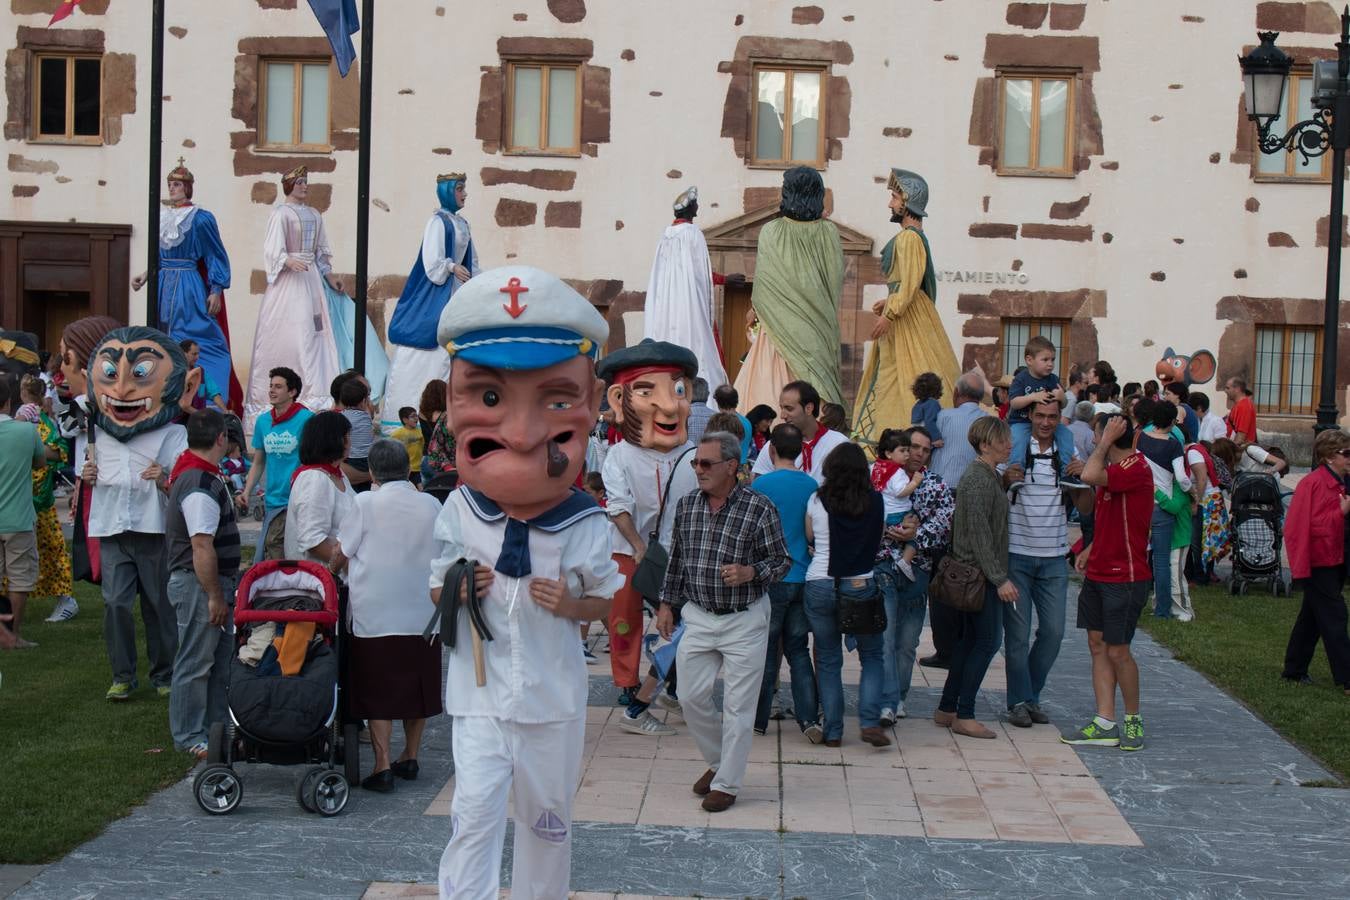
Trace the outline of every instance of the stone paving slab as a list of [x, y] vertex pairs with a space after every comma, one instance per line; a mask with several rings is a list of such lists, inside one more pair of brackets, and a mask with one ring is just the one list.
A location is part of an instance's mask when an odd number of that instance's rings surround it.
[[[899, 747], [877, 752], [851, 741], [824, 760], [788, 726], [755, 743], [779, 752], [754, 764], [782, 772], [781, 821], [766, 828], [710, 816], [706, 824], [576, 823], [572, 889], [601, 895], [810, 898], [1000, 896], [1266, 897], [1277, 896], [1350, 897], [1350, 791], [1298, 786], [1331, 775], [1141, 633], [1134, 644], [1141, 671], [1148, 747], [1140, 753], [1058, 746], [1051, 728], [1001, 729], [999, 739], [982, 743], [954, 737], [928, 723], [943, 673], [921, 671], [908, 703], [912, 718], [899, 723]], [[383, 796], [357, 791], [344, 815], [328, 820], [301, 812], [292, 795], [299, 769], [244, 767], [245, 798], [241, 809], [230, 817], [207, 817], [192, 802], [188, 781], [167, 789], [19, 889], [17, 897], [238, 897], [243, 890], [287, 897], [363, 898], [376, 882], [412, 891], [431, 884], [448, 829], [444, 815], [427, 815], [450, 779], [449, 724], [442, 716], [429, 726], [421, 759], [423, 777]], [[602, 738], [613, 714], [607, 667], [592, 667], [589, 760], [609, 759], [618, 784], [668, 785], [672, 805], [698, 809], [687, 785], [675, 778], [702, 765], [679, 740], [666, 749]], [[1080, 632], [1070, 629], [1043, 704], [1059, 728], [1077, 724], [1092, 708], [1088, 658]], [[981, 720], [992, 726], [1004, 704], [1001, 683], [990, 679], [976, 706]], [[1118, 831], [1091, 842], [1110, 808], [1136, 841]], [[795, 798], [814, 795], [818, 811], [788, 825]], [[651, 777], [659, 766], [672, 775], [668, 783]], [[509, 836], [503, 881], [509, 884]], [[626, 792], [600, 790], [598, 800]]]

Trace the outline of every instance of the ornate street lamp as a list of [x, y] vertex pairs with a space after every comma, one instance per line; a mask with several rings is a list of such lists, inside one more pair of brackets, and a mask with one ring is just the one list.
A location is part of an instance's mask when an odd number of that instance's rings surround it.
[[1342, 29], [1337, 61], [1319, 61], [1314, 68], [1313, 118], [1294, 124], [1284, 135], [1271, 134], [1271, 128], [1282, 112], [1286, 83], [1293, 60], [1274, 45], [1278, 32], [1259, 32], [1260, 45], [1239, 61], [1243, 73], [1247, 117], [1258, 126], [1258, 147], [1265, 155], [1298, 151], [1304, 162], [1331, 151], [1333, 156], [1320, 393], [1315, 429], [1319, 431], [1337, 427], [1336, 390], [1337, 334], [1339, 323], [1341, 250], [1346, 152], [1350, 147], [1350, 6], [1344, 8], [1341, 18]]

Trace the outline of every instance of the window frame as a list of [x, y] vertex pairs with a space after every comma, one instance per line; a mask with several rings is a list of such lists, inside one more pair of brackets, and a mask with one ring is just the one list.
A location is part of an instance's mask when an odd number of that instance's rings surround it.
[[[1323, 351], [1323, 329], [1318, 325], [1295, 325], [1280, 323], [1257, 323], [1253, 331], [1253, 381], [1252, 385], [1253, 403], [1258, 413], [1273, 416], [1311, 418], [1315, 416], [1320, 397]], [[1307, 333], [1313, 335], [1314, 343], [1309, 401], [1307, 405], [1296, 408], [1285, 402], [1290, 387], [1289, 378], [1292, 355], [1290, 345], [1294, 333]], [[1273, 405], [1259, 402], [1256, 398], [1260, 356], [1261, 338], [1263, 331], [1277, 331], [1281, 333], [1280, 367], [1279, 382], [1276, 386], [1277, 403]]]
[[[1027, 324], [1029, 328], [1028, 338], [1042, 335], [1041, 327], [1048, 324], [1060, 327], [1061, 341], [1055, 342], [1056, 358], [1056, 373], [1063, 383], [1067, 384], [1068, 371], [1071, 367], [1069, 350], [1072, 319], [1049, 316], [1013, 316], [1005, 315], [1000, 317], [999, 339], [997, 344], [1000, 363], [1004, 363], [1007, 358], [1007, 329], [1009, 323]], [[1018, 365], [1025, 365], [1024, 356], [1015, 357], [1019, 361]], [[1018, 366], [1014, 366], [1012, 371], [1001, 373], [1011, 377]], [[1015, 349], [1020, 353], [1026, 344]]]
[[[512, 57], [503, 59], [506, 101], [503, 105], [504, 127], [503, 154], [511, 156], [527, 156], [576, 158], [581, 156], [582, 135], [583, 73], [584, 59], [565, 57]], [[540, 129], [541, 141], [547, 141], [549, 133], [549, 92], [551, 88], [551, 72], [556, 69], [569, 69], [574, 73], [575, 82], [573, 116], [575, 141], [570, 147], [535, 147], [516, 145], [514, 141], [515, 73], [517, 68], [536, 68], [540, 70]]]
[[[747, 167], [782, 170], [805, 165], [820, 171], [828, 168], [826, 129], [828, 109], [828, 87], [831, 74], [831, 63], [827, 61], [805, 61], [769, 59], [751, 59], [749, 98], [750, 107], [750, 127], [746, 148]], [[792, 76], [798, 72], [820, 75], [820, 103], [816, 155], [810, 159], [791, 159], [791, 127], [784, 128], [784, 151], [786, 158], [776, 159], [758, 157], [758, 76], [763, 71], [782, 72], [785, 76], [785, 108], [791, 109]]]
[[[1077, 178], [1076, 164], [1078, 118], [1076, 106], [1078, 101], [1081, 72], [1077, 70], [999, 68], [996, 72], [997, 89], [996, 142], [997, 149], [995, 173], [1000, 176], [1062, 178]], [[1064, 166], [1057, 169], [1038, 166], [1040, 126], [1040, 83], [1044, 80], [1065, 81], [1068, 87], [1065, 118], [1065, 139]], [[1006, 87], [1008, 80], [1032, 80], [1035, 85], [1032, 93], [1033, 101], [1031, 128], [1029, 143], [1031, 165], [1024, 167], [1009, 166], [1004, 163], [1006, 111], [1007, 106]]]
[[[104, 144], [103, 123], [103, 54], [62, 50], [32, 50], [30, 54], [31, 95], [30, 99], [28, 143], [98, 146]], [[75, 61], [80, 59], [96, 59], [99, 64], [98, 117], [98, 135], [74, 135], [74, 121]], [[40, 131], [42, 88], [41, 64], [44, 59], [58, 59], [66, 61], [65, 130], [63, 134], [45, 134]]]
[[[1258, 183], [1313, 184], [1331, 184], [1332, 153], [1328, 151], [1320, 157], [1321, 168], [1319, 173], [1303, 175], [1293, 173], [1298, 150], [1284, 151], [1284, 173], [1260, 172], [1260, 162], [1264, 155], [1260, 149], [1256, 123], [1250, 123], [1255, 150], [1251, 164], [1251, 179]], [[1290, 72], [1286, 82], [1284, 101], [1285, 105], [1281, 112], [1280, 129], [1287, 130], [1295, 121], [1290, 111], [1296, 108], [1300, 79], [1312, 79], [1313, 73], [1311, 65], [1295, 66]]]
[[[289, 154], [331, 154], [334, 149], [332, 142], [333, 129], [332, 124], [332, 57], [283, 56], [258, 56], [257, 95], [257, 136], [255, 150], [266, 153], [271, 152]], [[275, 142], [267, 132], [267, 89], [268, 67], [275, 64], [291, 64], [294, 68], [292, 111], [292, 135], [294, 143]], [[323, 144], [306, 144], [299, 141], [301, 127], [303, 119], [303, 66], [323, 64], [328, 71], [325, 118], [328, 141]]]

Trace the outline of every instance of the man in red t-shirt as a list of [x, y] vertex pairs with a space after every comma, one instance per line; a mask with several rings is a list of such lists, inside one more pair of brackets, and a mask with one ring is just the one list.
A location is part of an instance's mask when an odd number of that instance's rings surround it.
[[1227, 380], [1224, 390], [1230, 405], [1230, 410], [1225, 419], [1227, 426], [1227, 436], [1235, 442], [1241, 449], [1257, 440], [1255, 407], [1244, 378], [1234, 376]]
[[[1139, 617], [1145, 607], [1152, 574], [1147, 557], [1155, 487], [1147, 460], [1133, 449], [1133, 430], [1126, 416], [1111, 416], [1096, 427], [1096, 446], [1080, 475], [1082, 482], [1096, 486], [1093, 542], [1078, 555], [1075, 567], [1086, 576], [1078, 598], [1077, 626], [1087, 631], [1097, 709], [1096, 716], [1073, 734], [1060, 737], [1064, 743], [1078, 745], [1117, 746], [1126, 751], [1143, 749], [1143, 724], [1139, 714], [1139, 671], [1129, 649]], [[1116, 686], [1120, 689], [1125, 715], [1122, 728], [1114, 722]]]

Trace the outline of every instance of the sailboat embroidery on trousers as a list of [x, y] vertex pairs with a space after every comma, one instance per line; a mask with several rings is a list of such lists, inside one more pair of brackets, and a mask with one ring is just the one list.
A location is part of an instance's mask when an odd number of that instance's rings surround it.
[[567, 826], [553, 810], [545, 810], [540, 816], [531, 829], [534, 834], [542, 840], [557, 844], [561, 844], [566, 840], [568, 832]]

